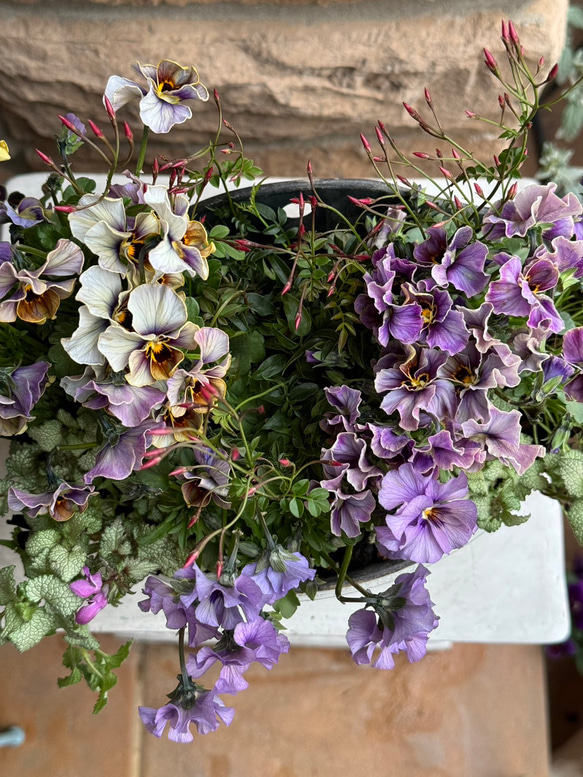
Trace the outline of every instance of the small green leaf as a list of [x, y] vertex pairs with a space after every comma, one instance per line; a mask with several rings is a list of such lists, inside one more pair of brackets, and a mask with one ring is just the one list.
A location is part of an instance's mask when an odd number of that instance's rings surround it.
[[0, 569], [0, 606], [4, 606], [16, 600], [16, 585], [14, 577], [14, 572], [15, 566], [10, 566]]

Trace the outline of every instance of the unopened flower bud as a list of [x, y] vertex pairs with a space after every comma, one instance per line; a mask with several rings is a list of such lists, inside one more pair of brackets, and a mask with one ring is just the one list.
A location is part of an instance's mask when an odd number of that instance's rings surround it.
[[430, 155], [424, 152], [413, 152], [413, 156], [423, 159], [431, 159], [434, 158]]
[[446, 168], [439, 165], [439, 169], [446, 178], [450, 179], [454, 178], [451, 172]]
[[381, 127], [375, 126], [375, 130], [379, 144], [383, 145], [384, 147], [385, 143], [385, 138], [380, 128]]
[[429, 91], [426, 86], [424, 89], [424, 94], [427, 104], [431, 109], [433, 104], [431, 96]]
[[133, 133], [127, 121], [124, 121], [123, 124], [124, 128], [124, 132], [126, 137], [130, 143], [133, 143], [134, 138]]
[[485, 198], [484, 192], [480, 185], [476, 182], [474, 182], [474, 188], [479, 197]]
[[88, 120], [88, 123], [95, 136], [101, 139], [101, 138], [105, 137], [103, 132], [92, 120]]
[[366, 137], [361, 133], [360, 136], [361, 141], [364, 148], [367, 153], [372, 153], [372, 149]]
[[78, 128], [68, 119], [66, 117], [59, 114], [58, 117], [65, 127], [74, 134], [78, 136], [82, 136], [82, 134]]
[[289, 292], [292, 286], [292, 281], [288, 280], [284, 286], [281, 292], [281, 296], [283, 296]]
[[472, 118], [477, 118], [477, 114], [475, 112], [468, 110], [465, 111], [465, 112], [468, 117], [474, 119]]
[[518, 34], [513, 22], [509, 20], [508, 23], [508, 28], [509, 36], [514, 45], [518, 46], [520, 42]]
[[547, 77], [547, 81], [549, 82], [555, 79], [557, 76], [559, 68], [558, 63], [551, 68]]
[[494, 73], [497, 72], [498, 68], [497, 63], [495, 59], [489, 51], [485, 47], [483, 50], [485, 58], [485, 63], [489, 70]]
[[58, 206], [54, 206], [54, 210], [58, 212], [60, 212], [68, 214], [76, 211], [76, 208], [74, 206], [60, 205], [56, 205]]
[[52, 167], [55, 167], [55, 164], [51, 157], [50, 157], [38, 149], [35, 149], [35, 151], [42, 161], [46, 164]]
[[106, 109], [106, 111], [108, 115], [112, 121], [115, 121], [116, 117], [114, 109], [110, 101], [106, 95], [104, 95], [103, 98], [104, 105]]
[[292, 462], [288, 459], [286, 458], [282, 458], [278, 460], [281, 465], [285, 467], [287, 467], [292, 466]]

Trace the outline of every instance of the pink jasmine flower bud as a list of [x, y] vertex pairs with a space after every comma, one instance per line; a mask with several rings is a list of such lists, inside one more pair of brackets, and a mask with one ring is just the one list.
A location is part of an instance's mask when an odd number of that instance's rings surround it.
[[474, 188], [476, 192], [480, 197], [484, 198], [484, 193], [480, 185], [475, 182], [474, 183]]
[[501, 35], [502, 39], [506, 44], [510, 41], [508, 33], [508, 28], [506, 22], [502, 19], [501, 26], [502, 30]]
[[439, 169], [445, 177], [451, 179], [453, 178], [452, 174], [447, 168], [440, 166], [439, 165]]
[[365, 136], [361, 133], [360, 138], [364, 148], [367, 153], [371, 153], [372, 151], [370, 144]]
[[404, 185], [410, 187], [412, 187], [412, 185], [410, 181], [406, 178], [404, 176], [398, 175], [397, 176], [398, 180]]
[[123, 122], [125, 136], [131, 144], [132, 143], [134, 138], [133, 133], [127, 121]]
[[58, 117], [65, 127], [76, 135], [78, 136], [82, 136], [82, 134], [78, 128], [67, 118], [59, 114]]
[[551, 69], [548, 75], [547, 80], [549, 82], [553, 80], [557, 77], [558, 71], [558, 63], [551, 68]]
[[477, 118], [477, 114], [475, 112], [468, 110], [465, 111], [465, 112], [468, 117], [471, 118]]
[[514, 45], [518, 46], [520, 42], [518, 34], [513, 22], [509, 20], [508, 23], [508, 28], [509, 36]]
[[498, 70], [497, 62], [490, 52], [485, 48], [483, 50], [485, 58], [485, 63], [488, 68], [494, 73]]
[[116, 116], [115, 111], [112, 104], [107, 95], [103, 95], [103, 100], [106, 111], [111, 120], [115, 121]]
[[91, 129], [96, 136], [96, 137], [101, 138], [100, 139], [104, 137], [104, 133], [103, 132], [92, 120], [88, 120], [88, 123]]
[[55, 164], [51, 157], [50, 157], [38, 149], [35, 149], [35, 151], [44, 163], [52, 167], [55, 167]]
[[289, 459], [283, 458], [282, 458], [278, 460], [281, 465], [285, 467], [288, 467], [292, 465], [292, 463]]
[[431, 96], [429, 91], [425, 86], [424, 93], [425, 99], [429, 107], [432, 108], [432, 104], [433, 105]]
[[375, 130], [377, 137], [379, 143], [384, 146], [385, 144], [385, 139], [380, 128], [376, 125]]
[[66, 214], [72, 213], [76, 211], [76, 208], [72, 206], [56, 205], [58, 206], [54, 206], [54, 210], [58, 212], [68, 213]]

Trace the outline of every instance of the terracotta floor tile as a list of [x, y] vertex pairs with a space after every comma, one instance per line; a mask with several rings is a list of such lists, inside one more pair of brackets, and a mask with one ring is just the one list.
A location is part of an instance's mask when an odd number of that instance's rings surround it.
[[[111, 693], [111, 701], [97, 717], [90, 714], [96, 697], [83, 683], [62, 690], [57, 687], [57, 677], [68, 673], [61, 665], [62, 653], [66, 644], [57, 636], [44, 641], [37, 647], [21, 655], [10, 644], [0, 648], [0, 731], [11, 725], [20, 725], [26, 731], [26, 741], [20, 748], [0, 748], [0, 777], [136, 777], [136, 740], [137, 726], [142, 724], [137, 720], [135, 696], [139, 651], [135, 651], [118, 673], [118, 683]], [[106, 636], [101, 640], [104, 651], [114, 652], [121, 643], [118, 638]]]
[[[548, 749], [542, 656], [538, 647], [459, 645], [448, 651], [430, 654], [416, 666], [402, 661], [392, 673], [354, 666], [347, 652], [295, 648], [269, 673], [260, 667], [249, 673], [250, 687], [232, 701], [227, 695], [224, 699], [238, 711], [231, 726], [205, 736], [196, 736], [192, 745], [180, 745], [145, 734], [142, 739], [140, 777], [158, 777], [163, 774], [181, 777], [366, 777], [374, 774], [384, 777], [548, 777]], [[173, 647], [149, 646], [144, 656], [144, 704], [159, 707], [176, 684], [177, 656]]]

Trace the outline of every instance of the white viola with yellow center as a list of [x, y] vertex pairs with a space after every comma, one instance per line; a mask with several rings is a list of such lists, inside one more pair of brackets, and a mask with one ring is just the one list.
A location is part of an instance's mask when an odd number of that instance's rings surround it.
[[156, 271], [164, 274], [181, 273], [185, 272], [191, 276], [199, 275], [205, 281], [209, 273], [207, 257], [215, 251], [215, 245], [208, 240], [207, 232], [199, 221], [189, 221], [188, 213], [189, 201], [187, 197], [181, 194], [173, 195], [172, 204], [166, 186], [157, 185], [148, 187], [144, 195], [145, 202], [150, 205], [160, 220], [161, 241], [149, 253], [149, 262]]
[[185, 302], [167, 286], [159, 284], [141, 285], [129, 293], [127, 309], [131, 317], [131, 331], [116, 322], [111, 324], [98, 338], [98, 348], [116, 373], [129, 368], [126, 378], [128, 384], [139, 387], [149, 385], [159, 380], [166, 380], [173, 375], [177, 367], [184, 360], [184, 352], [198, 350], [194, 337], [199, 328], [188, 320]]
[[152, 212], [140, 213], [134, 218], [127, 217], [122, 199], [105, 197], [102, 201], [95, 195], [84, 195], [78, 203], [82, 208], [68, 215], [72, 235], [87, 246], [98, 258], [99, 266], [108, 271], [124, 275], [130, 270], [130, 274], [135, 274], [141, 268], [148, 269], [147, 249], [146, 242], [158, 237], [160, 230], [160, 222]]
[[191, 108], [186, 103], [196, 100], [208, 101], [208, 89], [200, 82], [197, 70], [192, 66], [184, 67], [170, 60], [162, 60], [157, 66], [135, 64], [134, 68], [145, 78], [148, 85], [147, 90], [134, 81], [118, 76], [111, 76], [106, 86], [105, 95], [115, 111], [134, 99], [140, 99], [140, 117], [144, 125], [157, 134], [167, 133], [175, 124], [180, 124], [191, 118], [192, 114]]

